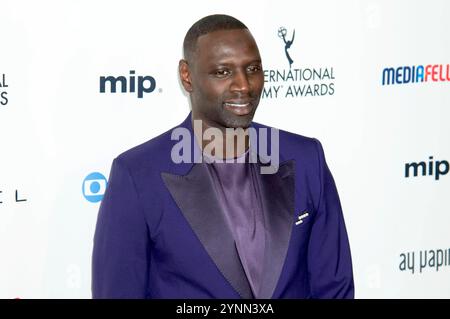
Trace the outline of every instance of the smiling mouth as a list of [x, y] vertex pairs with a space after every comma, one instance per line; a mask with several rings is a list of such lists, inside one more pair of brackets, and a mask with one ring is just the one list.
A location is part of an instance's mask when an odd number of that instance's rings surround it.
[[252, 110], [252, 104], [249, 102], [244, 103], [228, 102], [224, 102], [223, 104], [225, 109], [231, 112], [236, 115], [241, 116], [248, 115]]

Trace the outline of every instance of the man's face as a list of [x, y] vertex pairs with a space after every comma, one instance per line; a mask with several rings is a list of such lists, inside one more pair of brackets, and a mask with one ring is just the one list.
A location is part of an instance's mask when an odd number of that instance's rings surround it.
[[[228, 127], [236, 128], [240, 127], [247, 128], [250, 124], [257, 108], [264, 83], [264, 79], [260, 55], [255, 41], [247, 29], [236, 29], [234, 30], [219, 30], [200, 36], [197, 40], [197, 48], [192, 58], [185, 67], [187, 71], [183, 74], [182, 67], [180, 70], [182, 81], [186, 90], [190, 92], [194, 119], [200, 119], [208, 126], [222, 129]], [[183, 80], [184, 75], [189, 83]]]

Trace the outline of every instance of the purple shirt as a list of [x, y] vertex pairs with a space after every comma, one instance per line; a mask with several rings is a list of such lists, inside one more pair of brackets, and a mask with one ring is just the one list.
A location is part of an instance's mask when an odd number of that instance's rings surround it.
[[[265, 245], [265, 235], [264, 216], [262, 210], [257, 182], [254, 176], [257, 172], [253, 164], [243, 163], [237, 158], [233, 162], [217, 162], [217, 160], [207, 165], [214, 184], [220, 207], [224, 213], [229, 226], [234, 238], [239, 256], [252, 290], [254, 297], [257, 298], [261, 279]], [[212, 161], [206, 160], [207, 163]], [[244, 156], [248, 156], [248, 152]]]

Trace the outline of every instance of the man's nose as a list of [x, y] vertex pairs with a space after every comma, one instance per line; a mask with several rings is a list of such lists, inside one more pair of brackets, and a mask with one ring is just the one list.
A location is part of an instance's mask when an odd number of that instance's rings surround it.
[[235, 92], [248, 93], [250, 89], [250, 85], [246, 72], [240, 71], [235, 73], [233, 77], [233, 81], [230, 87], [231, 92]]

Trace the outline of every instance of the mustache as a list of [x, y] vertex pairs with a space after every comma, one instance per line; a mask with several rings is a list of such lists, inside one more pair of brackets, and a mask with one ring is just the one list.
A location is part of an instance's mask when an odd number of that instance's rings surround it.
[[222, 99], [223, 102], [240, 102], [247, 103], [251, 102], [256, 101], [259, 99], [260, 94], [252, 93], [248, 93], [250, 94], [236, 94], [223, 96]]

